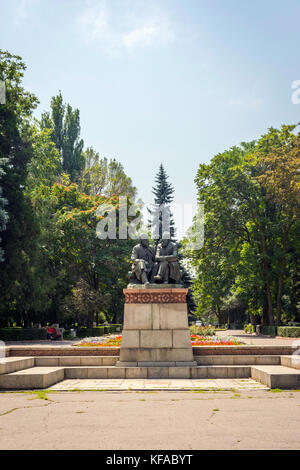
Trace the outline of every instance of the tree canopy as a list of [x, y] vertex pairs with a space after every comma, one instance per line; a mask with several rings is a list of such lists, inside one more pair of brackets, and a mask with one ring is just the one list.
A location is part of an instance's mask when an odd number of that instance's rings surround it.
[[132, 240], [99, 240], [96, 236], [96, 227], [99, 220], [96, 212], [100, 204], [108, 204], [118, 212], [119, 194], [133, 200], [137, 191], [120, 163], [115, 159], [100, 158], [99, 154], [90, 147], [85, 150], [83, 141], [80, 137], [80, 111], [64, 103], [61, 93], [51, 99], [50, 111], [43, 114], [40, 121], [33, 118], [33, 112], [38, 102], [37, 98], [22, 87], [22, 80], [26, 68], [21, 58], [0, 50], [0, 79], [6, 83], [6, 103], [0, 106], [0, 228], [2, 240], [0, 254], [0, 326], [59, 322], [65, 324], [85, 324], [92, 326], [95, 318], [105, 318], [114, 322], [120, 322], [123, 311], [123, 299], [122, 290], [127, 283], [129, 260], [133, 244]]
[[194, 284], [194, 294], [198, 304], [198, 315], [216, 316], [219, 322], [231, 322], [230, 311], [235, 314], [235, 320], [242, 321], [259, 316], [264, 325], [278, 324], [282, 321], [299, 319], [299, 276], [299, 244], [296, 240], [299, 233], [300, 185], [298, 169], [300, 168], [300, 136], [295, 126], [283, 126], [279, 129], [271, 129], [256, 142], [242, 143], [240, 147], [235, 147], [215, 156], [209, 164], [201, 164], [195, 180], [197, 186], [199, 203], [204, 203], [205, 211], [205, 242], [201, 250], [185, 251], [196, 273]]

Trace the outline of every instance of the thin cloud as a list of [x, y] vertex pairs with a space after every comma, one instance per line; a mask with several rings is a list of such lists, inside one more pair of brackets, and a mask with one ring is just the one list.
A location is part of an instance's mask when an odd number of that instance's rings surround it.
[[19, 25], [31, 19], [33, 14], [33, 7], [37, 5], [38, 0], [14, 0], [13, 4], [14, 10], [14, 15], [13, 19], [15, 24]]
[[114, 3], [115, 9], [105, 0], [101, 0], [96, 2], [88, 2], [86, 6], [77, 19], [77, 21], [82, 37], [87, 44], [95, 44], [108, 54], [118, 54], [123, 51], [127, 52], [131, 52], [139, 48], [164, 45], [173, 42], [175, 38], [174, 28], [169, 19], [167, 13], [154, 5], [153, 2], [146, 4], [140, 0], [125, 1], [117, 0]]
[[238, 110], [248, 110], [252, 109], [253, 110], [261, 108], [263, 104], [263, 100], [259, 98], [245, 97], [240, 97], [242, 98], [230, 99], [228, 102], [229, 106]]

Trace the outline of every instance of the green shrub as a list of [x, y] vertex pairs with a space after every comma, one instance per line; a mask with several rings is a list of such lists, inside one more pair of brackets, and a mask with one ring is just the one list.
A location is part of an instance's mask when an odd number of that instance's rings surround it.
[[202, 326], [192, 325], [190, 328], [191, 333], [194, 334], [202, 336], [214, 336], [216, 331], [215, 327], [211, 326]]
[[260, 334], [268, 336], [276, 336], [277, 332], [277, 327], [275, 326], [267, 326], [257, 325], [256, 327], [256, 331], [259, 335]]
[[249, 334], [253, 334], [255, 332], [254, 327], [252, 324], [246, 324], [245, 326], [244, 324], [244, 329], [245, 333]]
[[43, 340], [47, 339], [47, 330], [44, 328], [40, 329], [36, 328], [0, 328], [0, 340], [5, 342], [14, 341], [22, 341], [39, 340]]
[[299, 338], [300, 336], [300, 327], [292, 327], [286, 326], [282, 326], [277, 328], [277, 332], [278, 336], [287, 337], [292, 337]]
[[240, 323], [234, 323], [230, 326], [233, 327], [230, 329], [243, 330], [244, 328], [244, 324]]
[[99, 313], [98, 321], [100, 324], [104, 324], [106, 321], [106, 317], [104, 313], [102, 312]]
[[77, 337], [80, 338], [91, 337], [95, 337], [102, 336], [106, 334], [111, 334], [117, 332], [117, 329], [119, 326], [121, 334], [122, 326], [121, 324], [115, 324], [113, 325], [106, 325], [90, 328], [82, 327], [77, 329]]

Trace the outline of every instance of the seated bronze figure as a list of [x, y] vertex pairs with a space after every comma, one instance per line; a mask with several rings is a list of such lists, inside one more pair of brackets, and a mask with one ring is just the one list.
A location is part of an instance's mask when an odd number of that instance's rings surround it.
[[147, 234], [142, 234], [140, 237], [140, 243], [133, 248], [131, 259], [132, 261], [132, 271], [129, 272], [130, 284], [142, 284], [147, 285], [156, 283], [161, 284], [161, 283], [168, 284], [173, 283], [180, 284], [181, 280], [181, 274], [178, 260], [177, 245], [171, 241], [169, 233], [164, 233], [161, 243], [158, 244], [156, 254], [153, 247], [149, 244], [149, 240]]
[[155, 282], [168, 284], [172, 281], [177, 284], [179, 284], [181, 280], [181, 274], [178, 259], [177, 245], [171, 241], [169, 233], [165, 232], [163, 235], [161, 243], [157, 247], [155, 259], [156, 262], [154, 268], [155, 273], [154, 278]]

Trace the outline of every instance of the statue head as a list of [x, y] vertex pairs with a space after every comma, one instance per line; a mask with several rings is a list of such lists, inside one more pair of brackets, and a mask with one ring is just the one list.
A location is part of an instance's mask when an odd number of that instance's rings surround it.
[[162, 244], [165, 248], [169, 243], [171, 238], [170, 233], [165, 231], [162, 236]]
[[140, 242], [142, 246], [147, 247], [149, 246], [149, 239], [147, 234], [145, 233], [144, 233], [140, 235]]

